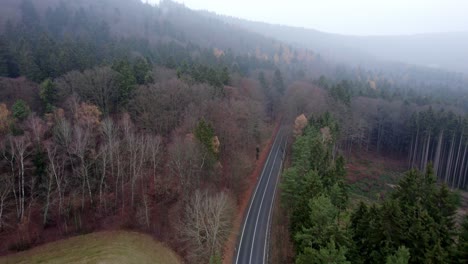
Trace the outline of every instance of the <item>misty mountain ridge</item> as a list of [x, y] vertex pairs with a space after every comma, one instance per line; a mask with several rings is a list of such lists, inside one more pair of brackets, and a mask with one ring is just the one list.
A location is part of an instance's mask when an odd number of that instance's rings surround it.
[[468, 32], [453, 32], [427, 33], [408, 35], [357, 36], [329, 33], [307, 28], [279, 25], [241, 19], [229, 16], [220, 15], [206, 11], [199, 11], [208, 16], [214, 16], [228, 23], [239, 26], [245, 29], [262, 34], [299, 47], [311, 49], [336, 62], [344, 62], [356, 65], [373, 66], [377, 63], [384, 61], [391, 62], [398, 62], [451, 71], [468, 73]]
[[[63, 11], [71, 16], [82, 9], [109, 26], [110, 33], [118, 38], [133, 37], [153, 43], [174, 43], [185, 47], [195, 44], [216, 53], [228, 56], [246, 55], [283, 67], [295, 62], [299, 62], [309, 67], [316, 77], [323, 74], [328, 75], [335, 67], [343, 64], [366, 69], [375, 72], [363, 79], [373, 79], [377, 75], [390, 78], [394, 81], [402, 78], [410, 72], [429, 73], [419, 81], [429, 77], [434, 81], [442, 75], [448, 75], [446, 71], [467, 73], [468, 55], [464, 49], [468, 44], [468, 33], [452, 33], [426, 34], [407, 36], [384, 36], [366, 37], [332, 34], [310, 29], [255, 22], [216, 14], [212, 12], [188, 9], [185, 5], [169, 0], [162, 1], [157, 5], [149, 5], [137, 0], [94, 1], [86, 0], [78, 0], [67, 4]], [[12, 0], [5, 0], [3, 4], [5, 8], [0, 11], [0, 30], [4, 30], [8, 20], [15, 22], [21, 19], [20, 12], [20, 1]], [[51, 9], [61, 6], [62, 0], [32, 0], [40, 16], [44, 18]], [[62, 34], [80, 34], [73, 30], [73, 25], [68, 24]], [[200, 53], [192, 55], [200, 57]], [[388, 73], [394, 73], [391, 77]]]

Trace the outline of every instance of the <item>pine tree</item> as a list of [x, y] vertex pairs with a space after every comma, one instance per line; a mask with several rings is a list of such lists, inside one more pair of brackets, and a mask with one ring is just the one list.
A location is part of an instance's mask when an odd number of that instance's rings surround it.
[[21, 100], [17, 100], [12, 107], [12, 113], [14, 117], [21, 121], [25, 120], [30, 114], [31, 112], [29, 107], [25, 101]]
[[37, 28], [39, 24], [39, 16], [36, 10], [34, 5], [31, 0], [22, 0], [20, 6], [22, 18], [22, 22], [26, 28], [30, 30], [31, 32]]
[[229, 85], [230, 81], [229, 71], [227, 67], [223, 67], [220, 74], [220, 79], [222, 83], [222, 84], [227, 85]]
[[303, 224], [309, 220], [309, 209], [308, 204], [309, 200], [320, 194], [323, 188], [320, 178], [315, 171], [310, 171], [304, 174], [302, 174], [297, 168], [293, 167], [287, 169], [284, 173], [283, 178], [283, 182], [281, 186], [284, 204], [290, 211], [291, 232], [294, 233], [300, 232]]
[[214, 130], [211, 124], [202, 119], [198, 123], [195, 129], [195, 136], [199, 141], [206, 149], [207, 150], [214, 155], [215, 155], [213, 143], [213, 139], [215, 135]]
[[58, 91], [55, 84], [54, 84], [52, 80], [48, 79], [47, 79], [41, 84], [40, 89], [41, 87], [40, 93], [40, 97], [43, 103], [46, 112], [52, 112], [54, 107], [57, 102], [58, 98]]
[[273, 85], [277, 92], [281, 95], [283, 95], [285, 91], [285, 87], [281, 72], [279, 71], [281, 70], [277, 69], [274, 74], [273, 81]]
[[0, 76], [4, 77], [8, 76], [8, 61], [7, 57], [8, 55], [7, 46], [3, 39], [4, 38], [0, 36]]
[[380, 242], [380, 247], [379, 251], [383, 256], [387, 256], [396, 250], [399, 245], [403, 242], [404, 238], [405, 227], [404, 216], [399, 205], [398, 201], [392, 200], [388, 200], [383, 203], [379, 211], [378, 228], [375, 234]]
[[346, 260], [346, 254], [347, 250], [346, 247], [337, 247], [333, 239], [328, 242], [326, 246], [320, 248], [319, 250], [311, 248], [307, 248], [304, 253], [300, 254], [297, 258], [296, 263], [299, 264], [322, 264], [326, 263], [341, 264], [350, 264], [351, 262]]
[[128, 60], [124, 59], [123, 60], [117, 61], [112, 65], [112, 69], [118, 73], [117, 81], [118, 85], [118, 103], [121, 107], [125, 107], [131, 99], [137, 82], [132, 69]]
[[309, 203], [309, 219], [302, 223], [302, 231], [299, 232], [294, 236], [299, 252], [308, 247], [311, 247], [317, 249], [321, 247], [325, 247], [330, 238], [339, 239], [341, 237], [336, 219], [339, 213], [339, 210], [332, 203], [329, 197], [323, 194], [310, 200]]
[[468, 215], [465, 215], [464, 219], [462, 223], [460, 233], [458, 238], [457, 253], [457, 257], [459, 261], [459, 263], [468, 263]]
[[410, 254], [409, 249], [404, 246], [402, 246], [398, 248], [398, 249], [395, 253], [395, 254], [388, 256], [386, 260], [386, 264], [408, 264], [410, 259]]
[[141, 85], [146, 83], [147, 77], [151, 69], [151, 66], [145, 58], [139, 57], [135, 62], [133, 66], [133, 73], [137, 83]]

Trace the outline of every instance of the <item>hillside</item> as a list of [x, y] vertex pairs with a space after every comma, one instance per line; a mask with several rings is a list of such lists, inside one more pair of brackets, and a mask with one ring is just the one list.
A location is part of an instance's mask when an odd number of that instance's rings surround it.
[[[237, 25], [247, 30], [265, 35], [304, 48], [311, 49], [337, 62], [347, 62], [356, 65], [375, 66], [383, 62], [397, 62], [422, 66], [444, 70], [468, 73], [468, 49], [468, 32], [422, 34], [398, 36], [357, 36], [332, 34], [311, 29], [301, 28], [263, 23], [222, 16], [216, 16], [231, 24]], [[214, 14], [204, 13], [209, 16]]]
[[[38, 12], [40, 23], [50, 31], [61, 35], [77, 26], [76, 19], [85, 19], [83, 13], [89, 18], [100, 23], [106, 23], [112, 35], [120, 37], [132, 37], [146, 40], [151, 43], [164, 42], [174, 42], [180, 45], [198, 45], [205, 48], [218, 49], [225, 53], [248, 54], [264, 60], [273, 60], [274, 56], [282, 46], [287, 46], [280, 41], [260, 34], [245, 30], [238, 26], [223, 22], [219, 19], [203, 16], [200, 12], [189, 9], [183, 5], [169, 0], [161, 1], [160, 5], [154, 6], [143, 3], [139, 0], [119, 0], [115, 1], [105, 0], [101, 1], [81, 0], [65, 4], [59, 0], [49, 0], [45, 1], [33, 0], [31, 2]], [[1, 5], [5, 6], [0, 12], [0, 29], [7, 30], [7, 21], [15, 23], [23, 19], [21, 1], [7, 0]], [[314, 54], [311, 50], [302, 49], [304, 54], [302, 60], [313, 58]], [[59, 33], [56, 29], [57, 27], [62, 28]]]

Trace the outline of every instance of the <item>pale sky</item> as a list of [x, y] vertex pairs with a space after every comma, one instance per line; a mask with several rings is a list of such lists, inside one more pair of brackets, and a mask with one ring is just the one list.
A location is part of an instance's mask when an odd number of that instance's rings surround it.
[[[199, 9], [211, 11], [221, 14], [257, 21], [310, 28], [333, 33], [357, 35], [393, 35], [438, 32], [451, 32], [468, 31], [468, 0], [289, 0], [285, 1], [273, 0], [175, 0], [192, 9]], [[151, 3], [158, 3], [160, 0], [147, 0]]]

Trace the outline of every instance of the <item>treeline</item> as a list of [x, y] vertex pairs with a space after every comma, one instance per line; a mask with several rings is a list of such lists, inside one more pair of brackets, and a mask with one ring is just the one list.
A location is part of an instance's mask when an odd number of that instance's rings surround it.
[[467, 152], [468, 144], [467, 140], [468, 124], [468, 120], [464, 116], [457, 115], [450, 111], [434, 111], [431, 107], [428, 110], [414, 113], [409, 121], [409, 132], [411, 135], [411, 141], [408, 156], [408, 162], [411, 167], [423, 169], [430, 163], [434, 163], [434, 174], [442, 181], [453, 188], [466, 188], [467, 182]]
[[220, 69], [199, 64], [195, 65], [188, 65], [187, 63], [183, 63], [180, 67], [177, 68], [177, 74], [178, 78], [182, 78], [184, 76], [190, 77], [193, 81], [202, 83], [205, 82], [215, 87], [221, 87], [229, 84], [230, 77], [229, 76], [229, 71], [227, 67], [220, 68]]
[[[322, 113], [328, 111], [334, 115], [340, 124], [340, 133], [335, 146], [347, 159], [357, 152], [371, 152], [384, 156], [390, 156], [400, 159], [407, 157], [408, 168], [417, 168], [424, 171], [429, 163], [433, 163], [436, 176], [452, 188], [458, 188], [465, 189], [467, 185], [466, 146], [466, 120], [464, 108], [451, 105], [448, 101], [444, 103], [430, 101], [422, 103], [417, 99], [400, 94], [393, 90], [394, 96], [388, 98], [384, 95], [396, 88], [390, 86], [384, 89], [371, 82], [364, 83], [346, 80], [337, 82], [321, 77], [312, 84], [301, 82], [294, 83], [286, 96], [291, 117], [304, 113], [309, 114]], [[445, 92], [451, 96], [459, 96], [461, 100], [465, 100], [465, 90], [456, 91], [450, 90]]]
[[283, 174], [282, 187], [282, 200], [290, 218], [290, 232], [296, 251], [297, 263], [324, 263], [328, 262], [343, 263], [339, 260], [345, 260], [347, 240], [346, 231], [343, 227], [344, 215], [348, 200], [345, 181], [344, 159], [340, 157], [333, 159], [334, 153], [333, 145], [337, 138], [338, 126], [328, 113], [316, 120], [312, 119], [304, 130], [302, 135], [297, 137], [292, 149], [292, 164]]
[[343, 179], [345, 172], [342, 158], [333, 159], [333, 144], [337, 137], [337, 126], [328, 114], [318, 119], [311, 119], [301, 135], [297, 137], [293, 147], [291, 167], [284, 172], [282, 189], [284, 205], [289, 214], [291, 236], [296, 252], [296, 263], [464, 263], [467, 258], [466, 252], [467, 216], [463, 226], [457, 230], [454, 221], [455, 213], [458, 203], [457, 196], [448, 189], [446, 185], [439, 185], [430, 165], [424, 174], [414, 170], [409, 171], [392, 192], [380, 205], [374, 204], [370, 206], [361, 202], [356, 208], [352, 209], [348, 206], [347, 185]]
[[406, 173], [389, 197], [384, 200], [382, 204], [369, 206], [361, 202], [351, 215], [350, 228], [354, 248], [350, 252], [350, 260], [355, 263], [464, 263], [466, 259], [466, 246], [460, 237], [468, 231], [465, 226], [461, 230], [455, 228], [455, 215], [458, 204], [456, 195], [449, 190], [446, 185], [438, 185], [431, 166], [423, 173], [413, 170]]
[[[14, 78], [20, 76], [26, 76], [30, 81], [41, 82], [48, 78], [56, 78], [73, 70], [81, 71], [99, 66], [112, 64], [114, 61], [128, 58], [143, 57], [146, 61], [173, 69], [178, 69], [183, 73], [190, 73], [195, 80], [216, 85], [228, 83], [227, 70], [246, 75], [252, 70], [258, 68], [273, 68], [274, 63], [243, 54], [235, 54], [230, 50], [214, 55], [214, 49], [209, 46], [203, 47], [194, 44], [189, 41], [182, 43], [170, 38], [164, 39], [162, 34], [158, 40], [151, 41], [133, 36], [121, 38], [110, 30], [109, 21], [99, 16], [97, 12], [90, 9], [81, 8], [77, 9], [62, 1], [58, 6], [48, 8], [46, 13], [41, 15], [30, 0], [23, 0], [19, 5], [21, 21], [7, 21], [0, 37], [0, 76]], [[216, 77], [211, 74], [213, 70], [221, 75]], [[170, 24], [162, 23], [161, 27], [170, 27]]]
[[383, 64], [377, 66], [373, 69], [369, 68], [337, 66], [334, 74], [327, 78], [320, 78], [319, 83], [330, 86], [334, 83], [340, 83], [349, 91], [352, 96], [364, 96], [372, 98], [381, 98], [387, 100], [400, 100], [419, 105], [436, 104], [446, 104], [456, 106], [466, 110], [467, 90], [468, 84], [466, 79], [462, 74], [449, 72], [441, 70], [415, 66], [387, 65]]
[[334, 106], [329, 108], [340, 121], [341, 127], [340, 139], [337, 147], [348, 157], [355, 151], [373, 151], [381, 155], [392, 155], [396, 157], [408, 156], [408, 168], [417, 168], [424, 171], [429, 163], [434, 164], [434, 173], [438, 178], [452, 188], [466, 189], [467, 185], [467, 154], [466, 132], [468, 128], [464, 110], [449, 105], [427, 104], [420, 106], [415, 102], [400, 99], [388, 100], [381, 98], [376, 99], [363, 96], [352, 96], [350, 91], [351, 83], [343, 82], [327, 88], [330, 105]]

